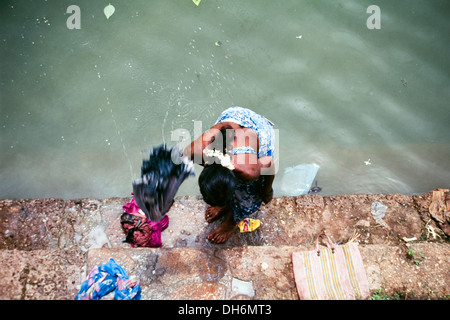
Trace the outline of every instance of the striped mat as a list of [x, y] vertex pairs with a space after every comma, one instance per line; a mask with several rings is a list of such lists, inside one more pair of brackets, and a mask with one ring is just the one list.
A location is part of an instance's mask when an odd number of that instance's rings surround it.
[[316, 250], [299, 252], [293, 252], [292, 256], [295, 280], [299, 296], [303, 300], [343, 300], [368, 299], [370, 295], [367, 277], [357, 243], [348, 243], [344, 245], [334, 246], [334, 254], [330, 248], [321, 248], [319, 256]]

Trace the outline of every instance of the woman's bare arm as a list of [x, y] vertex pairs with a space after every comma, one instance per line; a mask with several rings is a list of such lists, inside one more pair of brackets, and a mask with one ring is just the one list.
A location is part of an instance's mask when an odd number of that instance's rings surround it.
[[215, 137], [220, 133], [221, 123], [218, 123], [206, 131], [199, 137], [195, 140], [191, 142], [191, 144], [186, 147], [183, 152], [183, 155], [186, 156], [195, 163], [200, 165], [204, 165], [203, 156], [203, 150], [210, 144], [214, 141]]

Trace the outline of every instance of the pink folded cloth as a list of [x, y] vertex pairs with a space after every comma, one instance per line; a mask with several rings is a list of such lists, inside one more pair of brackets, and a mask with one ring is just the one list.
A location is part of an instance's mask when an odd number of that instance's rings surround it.
[[134, 198], [130, 201], [132, 202], [127, 203], [124, 205], [123, 206], [123, 210], [128, 213], [139, 213], [140, 208], [138, 206]]
[[162, 247], [161, 232], [166, 229], [169, 223], [169, 219], [166, 214], [161, 221], [155, 222], [150, 221], [140, 210], [134, 198], [130, 202], [125, 204], [123, 207], [124, 212], [121, 217], [121, 221], [122, 227], [127, 236], [125, 242], [129, 243], [134, 247]]

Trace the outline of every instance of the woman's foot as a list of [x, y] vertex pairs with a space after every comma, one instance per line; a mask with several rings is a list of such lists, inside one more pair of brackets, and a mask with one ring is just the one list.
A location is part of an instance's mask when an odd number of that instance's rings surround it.
[[205, 218], [208, 223], [210, 223], [216, 220], [221, 217], [227, 212], [230, 210], [229, 206], [221, 207], [217, 206], [213, 207], [214, 206], [209, 206], [206, 210], [205, 214]]
[[227, 216], [225, 220], [221, 225], [208, 235], [207, 239], [211, 242], [217, 244], [226, 242], [233, 232], [237, 225], [232, 216], [231, 211], [228, 211], [228, 212]]

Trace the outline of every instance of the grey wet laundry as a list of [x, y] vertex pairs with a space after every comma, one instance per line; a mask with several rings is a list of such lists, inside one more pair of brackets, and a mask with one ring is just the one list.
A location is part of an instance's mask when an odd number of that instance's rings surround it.
[[193, 162], [186, 157], [183, 157], [178, 147], [176, 146], [169, 148], [164, 144], [151, 149], [149, 155], [149, 159], [144, 159], [141, 168], [141, 177], [132, 182], [134, 198], [138, 206], [145, 214], [147, 218], [154, 222], [160, 221], [171, 207], [174, 198], [180, 186], [184, 180], [190, 176], [195, 175]]

